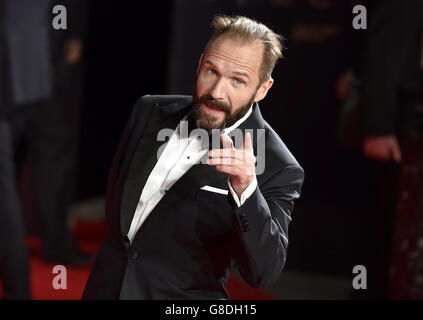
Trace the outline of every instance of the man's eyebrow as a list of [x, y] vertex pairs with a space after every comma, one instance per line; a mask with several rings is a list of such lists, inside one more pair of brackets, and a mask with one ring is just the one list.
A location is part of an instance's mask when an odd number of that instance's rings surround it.
[[208, 58], [207, 61], [206, 59], [204, 63], [207, 64], [211, 65], [211, 66], [215, 67], [216, 66], [212, 63], [214, 62], [211, 62]]
[[[234, 71], [233, 73], [238, 75], [246, 77], [249, 81], [250, 77], [248, 73], [239, 71]], [[211, 60], [207, 59], [204, 62], [204, 64], [210, 65], [215, 68], [216, 68], [216, 67]]]
[[233, 73], [238, 75], [246, 77], [248, 79], [250, 78], [248, 73], [246, 73], [238, 71], [234, 71]]

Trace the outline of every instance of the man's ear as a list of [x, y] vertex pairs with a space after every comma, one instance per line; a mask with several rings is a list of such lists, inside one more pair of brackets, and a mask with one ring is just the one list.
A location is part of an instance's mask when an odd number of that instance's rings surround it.
[[256, 94], [254, 101], [257, 102], [261, 101], [266, 95], [269, 90], [272, 86], [274, 82], [275, 81], [271, 78], [262, 83], [259, 88]]
[[198, 75], [199, 72], [202, 64], [203, 64], [204, 57], [204, 53], [202, 53], [200, 57], [196, 73]]

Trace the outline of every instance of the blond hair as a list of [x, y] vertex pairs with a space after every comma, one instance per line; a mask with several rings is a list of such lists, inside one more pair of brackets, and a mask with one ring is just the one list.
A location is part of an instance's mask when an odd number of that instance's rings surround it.
[[239, 38], [248, 41], [257, 41], [263, 45], [264, 49], [263, 62], [262, 60], [260, 71], [260, 84], [271, 78], [272, 72], [279, 58], [283, 57], [283, 36], [277, 34], [263, 24], [252, 19], [242, 16], [236, 16], [216, 15], [211, 22], [211, 28], [213, 29], [213, 33], [205, 48], [205, 52], [213, 41], [223, 34]]

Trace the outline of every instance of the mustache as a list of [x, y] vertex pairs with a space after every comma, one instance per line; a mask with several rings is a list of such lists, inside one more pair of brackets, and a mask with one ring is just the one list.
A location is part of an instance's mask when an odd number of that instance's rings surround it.
[[201, 102], [209, 104], [219, 108], [227, 114], [231, 114], [232, 109], [231, 108], [227, 103], [213, 99], [209, 94], [205, 94], [199, 98], [199, 102]]

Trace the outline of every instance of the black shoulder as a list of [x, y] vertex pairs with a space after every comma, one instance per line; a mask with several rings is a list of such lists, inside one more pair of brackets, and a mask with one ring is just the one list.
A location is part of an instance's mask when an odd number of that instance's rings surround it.
[[[261, 173], [257, 175], [257, 179], [260, 186], [264, 190], [267, 183], [271, 181], [279, 181], [280, 186], [287, 186], [285, 185], [295, 186], [297, 192], [295, 198], [298, 198], [301, 191], [301, 187], [304, 180], [304, 170], [282, 140], [266, 121], [264, 125], [265, 135], [265, 158], [263, 170]], [[274, 186], [274, 182], [269, 185]], [[259, 155], [257, 155], [257, 159], [259, 159]], [[275, 178], [280, 180], [274, 180]]]
[[137, 108], [145, 108], [146, 106], [150, 106], [154, 104], [161, 109], [166, 109], [170, 106], [175, 107], [175, 105], [179, 106], [182, 108], [192, 103], [192, 96], [184, 95], [144, 95], [137, 100], [134, 107]]
[[291, 166], [297, 167], [302, 169], [298, 162], [294, 156], [290, 151], [286, 145], [279, 136], [267, 122], [265, 122], [266, 138], [266, 154], [267, 160], [271, 161], [274, 164], [278, 164], [281, 168]]

